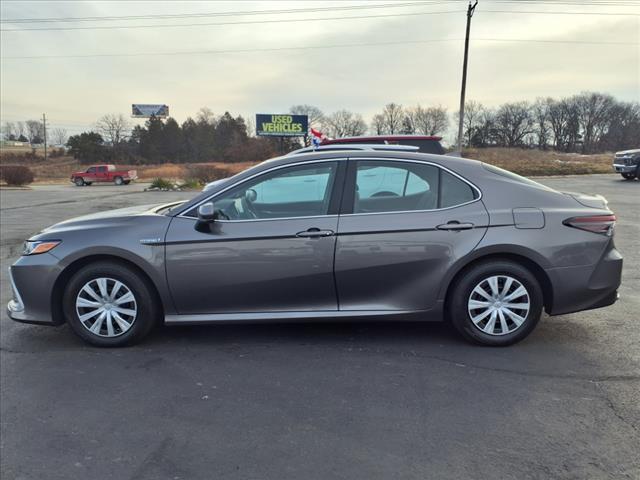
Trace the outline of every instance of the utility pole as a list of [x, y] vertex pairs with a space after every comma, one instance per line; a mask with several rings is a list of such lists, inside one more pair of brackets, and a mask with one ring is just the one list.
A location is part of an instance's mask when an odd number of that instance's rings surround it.
[[43, 117], [44, 141], [44, 160], [46, 163], [47, 159], [47, 130], [46, 117], [44, 113], [43, 112]]
[[469, 1], [467, 12], [466, 32], [464, 53], [463, 68], [461, 92], [460, 102], [459, 117], [458, 139], [457, 150], [462, 154], [462, 140], [463, 134], [464, 112], [465, 102], [466, 84], [468, 57], [469, 40], [471, 19], [479, 0], [477, 0], [472, 4], [471, 0]]

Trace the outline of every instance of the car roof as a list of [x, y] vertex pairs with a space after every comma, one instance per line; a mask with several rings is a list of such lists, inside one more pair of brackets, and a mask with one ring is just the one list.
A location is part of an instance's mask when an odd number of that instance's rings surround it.
[[345, 143], [364, 143], [382, 140], [392, 141], [411, 140], [434, 141], [439, 141], [443, 138], [439, 136], [413, 135], [405, 134], [403, 135], [387, 135], [363, 136], [345, 137], [341, 138], [324, 140], [321, 145], [327, 145]]

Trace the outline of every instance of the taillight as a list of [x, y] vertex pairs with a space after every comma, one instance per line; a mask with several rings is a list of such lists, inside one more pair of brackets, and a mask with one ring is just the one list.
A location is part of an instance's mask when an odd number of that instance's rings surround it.
[[563, 222], [564, 225], [595, 233], [612, 236], [616, 220], [616, 216], [612, 214], [610, 215], [605, 215], [583, 216], [569, 218]]

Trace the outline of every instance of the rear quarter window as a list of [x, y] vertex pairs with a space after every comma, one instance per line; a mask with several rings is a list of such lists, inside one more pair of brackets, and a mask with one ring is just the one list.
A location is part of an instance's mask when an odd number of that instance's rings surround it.
[[471, 202], [478, 197], [477, 191], [464, 181], [446, 171], [442, 170], [440, 184], [440, 208], [446, 208]]

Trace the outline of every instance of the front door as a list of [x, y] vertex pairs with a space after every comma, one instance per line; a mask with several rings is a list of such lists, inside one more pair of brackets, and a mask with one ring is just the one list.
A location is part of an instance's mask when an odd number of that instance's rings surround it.
[[337, 310], [337, 299], [333, 274], [333, 267], [338, 217], [334, 186], [346, 162], [321, 161], [275, 168], [227, 189], [212, 198], [218, 219], [209, 225], [198, 224], [194, 210], [173, 218], [166, 237], [166, 271], [173, 299], [180, 314], [324, 311]]
[[472, 251], [482, 238], [488, 226], [488, 213], [479, 198], [479, 192], [464, 180], [439, 166], [422, 162], [373, 160], [350, 160], [345, 190], [344, 213], [340, 218], [336, 255], [335, 272], [341, 310], [425, 311], [435, 308], [442, 280], [454, 262]]

